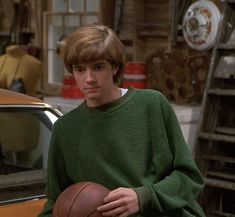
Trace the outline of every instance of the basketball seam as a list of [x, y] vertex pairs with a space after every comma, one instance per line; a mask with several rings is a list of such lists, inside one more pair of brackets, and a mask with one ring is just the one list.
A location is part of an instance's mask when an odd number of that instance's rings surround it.
[[98, 209], [93, 209], [95, 210], [91, 211], [91, 213], [86, 216], [89, 217], [94, 214], [97, 210]]
[[84, 186], [83, 187], [80, 191], [76, 196], [73, 201], [71, 206], [69, 210], [68, 217], [70, 217], [70, 214], [74, 204], [77, 198], [84, 188], [91, 184], [92, 183], [88, 183]]

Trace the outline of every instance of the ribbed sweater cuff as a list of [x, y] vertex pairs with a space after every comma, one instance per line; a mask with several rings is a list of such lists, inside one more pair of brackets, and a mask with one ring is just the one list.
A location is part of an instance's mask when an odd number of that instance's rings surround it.
[[143, 186], [141, 187], [135, 188], [133, 189], [137, 194], [139, 202], [140, 213], [141, 213], [150, 206], [152, 200], [152, 196], [151, 192], [147, 187]]

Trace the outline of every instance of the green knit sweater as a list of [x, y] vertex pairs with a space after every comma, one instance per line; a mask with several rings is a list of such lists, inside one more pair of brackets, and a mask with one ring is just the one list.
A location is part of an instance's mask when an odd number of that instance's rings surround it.
[[83, 181], [91, 181], [99, 183], [105, 186], [111, 190], [120, 187], [129, 187], [134, 189], [138, 195], [140, 207], [140, 212], [132, 216], [161, 217], [182, 217], [205, 216], [201, 208], [195, 200], [203, 185], [203, 179], [194, 162], [185, 142], [178, 122], [175, 114], [170, 104], [162, 94], [154, 90], [137, 90], [133, 88], [129, 88], [128, 92], [121, 98], [99, 107], [94, 108], [90, 108], [84, 103], [72, 111], [64, 115], [55, 123], [53, 131], [49, 153], [48, 168], [47, 196], [48, 200], [40, 217], [49, 217], [55, 200], [62, 191], [71, 184]]

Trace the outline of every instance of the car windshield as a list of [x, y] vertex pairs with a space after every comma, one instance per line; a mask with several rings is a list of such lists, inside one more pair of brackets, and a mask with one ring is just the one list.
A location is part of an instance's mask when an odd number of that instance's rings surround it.
[[[4, 107], [0, 109], [0, 178], [0, 200], [6, 200], [20, 197], [29, 196], [36, 194], [43, 194], [44, 192], [47, 160], [49, 145], [53, 124], [60, 117], [53, 109], [37, 108], [32, 108], [28, 107], [23, 108], [11, 107]], [[28, 188], [35, 189], [34, 192], [30, 190], [25, 190]], [[18, 196], [16, 192], [20, 192]], [[37, 189], [36, 187], [32, 185], [37, 185]]]

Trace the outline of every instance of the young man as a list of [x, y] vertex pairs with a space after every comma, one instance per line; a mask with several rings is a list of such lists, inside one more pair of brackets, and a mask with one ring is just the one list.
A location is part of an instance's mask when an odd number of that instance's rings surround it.
[[120, 80], [125, 62], [123, 46], [112, 30], [104, 26], [93, 25], [80, 28], [66, 39], [64, 50], [64, 62], [66, 67], [74, 76], [78, 86], [85, 96], [85, 102], [62, 117], [55, 123], [49, 152], [48, 169], [47, 195], [48, 201], [39, 217], [51, 216], [53, 205], [60, 193], [71, 184], [84, 181], [92, 181], [103, 185], [110, 189], [110, 193], [104, 200], [104, 205], [98, 208], [103, 216], [116, 216], [120, 217], [133, 216], [139, 216], [154, 217], [158, 216], [179, 217], [205, 216], [195, 199], [203, 185], [203, 179], [194, 162], [187, 147], [175, 114], [168, 101], [160, 92], [153, 90], [122, 89], [117, 86]]

